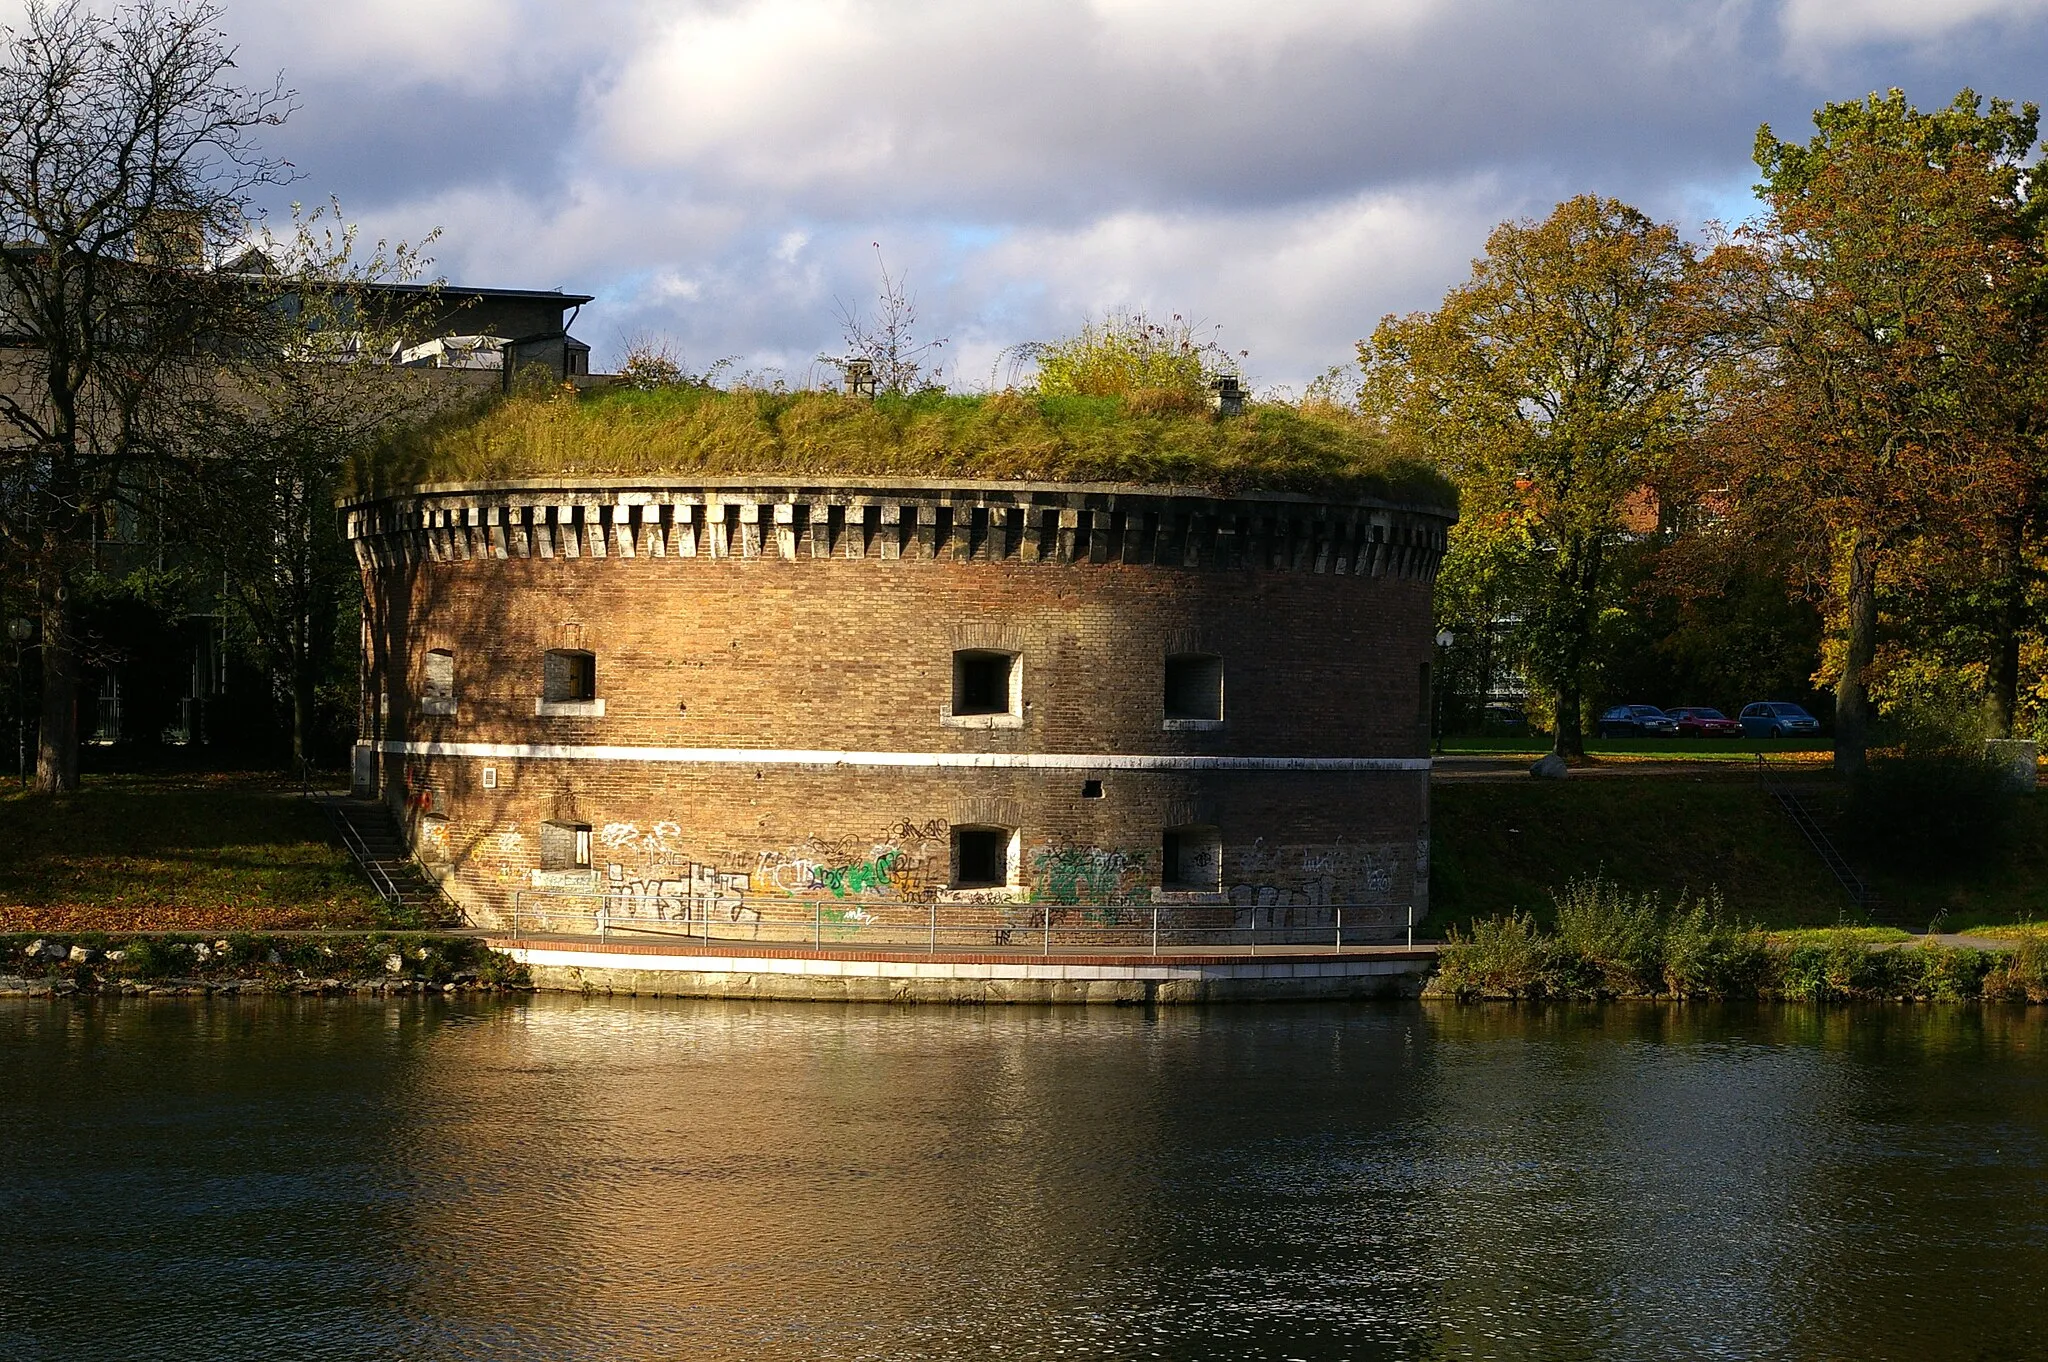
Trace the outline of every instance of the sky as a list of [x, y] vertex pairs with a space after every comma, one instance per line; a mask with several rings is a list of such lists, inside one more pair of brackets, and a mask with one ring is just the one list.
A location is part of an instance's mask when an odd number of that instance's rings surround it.
[[1963, 86], [2020, 100], [2048, 98], [2048, 0], [814, 0], [225, 0], [222, 22], [251, 81], [282, 73], [300, 108], [268, 141], [300, 174], [270, 208], [333, 196], [369, 233], [416, 239], [437, 228], [433, 273], [460, 283], [594, 293], [574, 325], [603, 369], [637, 338], [672, 344], [694, 370], [730, 356], [738, 368], [802, 383], [843, 346], [838, 311], [872, 305], [880, 259], [908, 281], [925, 335], [944, 339], [945, 381], [970, 390], [1002, 383], [1005, 347], [1064, 335], [1113, 308], [1181, 315], [1211, 327], [1261, 388], [1299, 387], [1352, 353], [1382, 315], [1427, 308], [1466, 276], [1491, 227], [1585, 191], [1621, 198], [1690, 232], [1752, 212], [1750, 150], [1759, 124], [1802, 137], [1818, 105], [1898, 85], [1922, 108], [1946, 103]]

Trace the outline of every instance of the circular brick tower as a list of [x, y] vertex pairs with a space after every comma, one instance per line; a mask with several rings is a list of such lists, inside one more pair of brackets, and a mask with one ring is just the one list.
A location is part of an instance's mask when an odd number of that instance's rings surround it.
[[356, 780], [400, 809], [422, 858], [480, 924], [602, 908], [612, 924], [769, 933], [782, 923], [868, 940], [969, 904], [1049, 930], [1157, 907], [1191, 931], [1327, 934], [1341, 909], [1347, 936], [1385, 938], [1427, 911], [1431, 587], [1452, 515], [1446, 508], [1286, 495], [1216, 495], [1119, 485], [765, 478], [540, 480], [432, 486], [351, 504], [345, 522], [365, 575], [365, 702]]

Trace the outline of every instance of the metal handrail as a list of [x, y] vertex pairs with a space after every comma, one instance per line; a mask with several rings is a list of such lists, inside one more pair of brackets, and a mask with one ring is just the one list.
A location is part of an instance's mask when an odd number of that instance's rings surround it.
[[1859, 874], [1835, 846], [1796, 792], [1786, 787], [1772, 776], [1762, 753], [1757, 753], [1756, 771], [1760, 783], [1773, 797], [1801, 833], [1860, 913], [1869, 917], [1880, 903], [1880, 896]]
[[403, 901], [401, 893], [377, 859], [371, 856], [360, 835], [331, 799], [323, 797], [320, 801], [327, 815], [330, 825], [337, 831], [344, 845], [381, 897], [388, 905], [401, 906]]
[[[1255, 956], [1261, 945], [1318, 945], [1327, 940], [1339, 954], [1345, 949], [1346, 909], [1356, 945], [1361, 910], [1379, 930], [1404, 927], [1407, 946], [1414, 945], [1415, 909], [1413, 903], [1354, 903], [1314, 905], [1332, 915], [1328, 926], [1191, 923], [1184, 916], [1208, 910], [1240, 911], [1238, 905], [1161, 903], [1107, 904], [994, 901], [948, 904], [937, 901], [875, 898], [740, 900], [606, 892], [570, 893], [514, 890], [508, 929], [515, 940], [528, 933], [596, 936], [607, 943], [614, 933], [688, 940], [823, 946], [827, 944], [901, 949], [922, 944], [928, 954], [938, 954], [944, 937], [978, 936], [974, 949], [1050, 955], [1056, 945], [1079, 946], [1111, 936], [1156, 956], [1163, 950], [1199, 948], [1203, 944], [1239, 945]], [[594, 899], [597, 906], [587, 911], [557, 905]], [[652, 912], [619, 911], [619, 905], [652, 907]], [[1087, 919], [1105, 914], [1130, 920], [1102, 922]], [[589, 927], [587, 931], [561, 930], [557, 922]], [[947, 909], [972, 921], [944, 921]]]
[[[335, 797], [323, 793], [315, 797], [323, 805], [330, 823], [340, 835], [344, 845], [385, 902], [396, 909], [404, 907], [404, 893], [384, 868], [384, 862], [370, 853], [367, 846]], [[445, 887], [409, 849], [403, 860], [412, 867], [419, 882], [442, 906], [460, 912], [460, 906], [448, 893]]]

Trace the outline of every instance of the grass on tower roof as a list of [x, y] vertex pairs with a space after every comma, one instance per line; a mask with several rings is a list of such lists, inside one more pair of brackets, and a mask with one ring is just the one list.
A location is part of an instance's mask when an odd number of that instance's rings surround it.
[[1431, 465], [1397, 455], [1356, 416], [1332, 405], [1249, 403], [1241, 417], [1218, 420], [1205, 410], [1116, 398], [1046, 397], [1014, 392], [969, 396], [938, 392], [864, 400], [818, 391], [781, 392], [677, 387], [646, 391], [611, 388], [498, 398], [476, 408], [444, 413], [365, 456], [354, 470], [352, 493], [369, 496], [423, 484], [556, 476], [867, 476], [1168, 485], [1217, 492], [1303, 492], [1455, 508], [1455, 490]]

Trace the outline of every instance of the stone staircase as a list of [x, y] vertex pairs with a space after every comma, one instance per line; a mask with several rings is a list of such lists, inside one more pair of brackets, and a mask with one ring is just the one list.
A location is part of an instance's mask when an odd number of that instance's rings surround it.
[[387, 912], [394, 923], [426, 927], [459, 925], [463, 919], [459, 909], [417, 862], [388, 806], [380, 800], [331, 794], [316, 796], [335, 831], [361, 871], [385, 903]]

